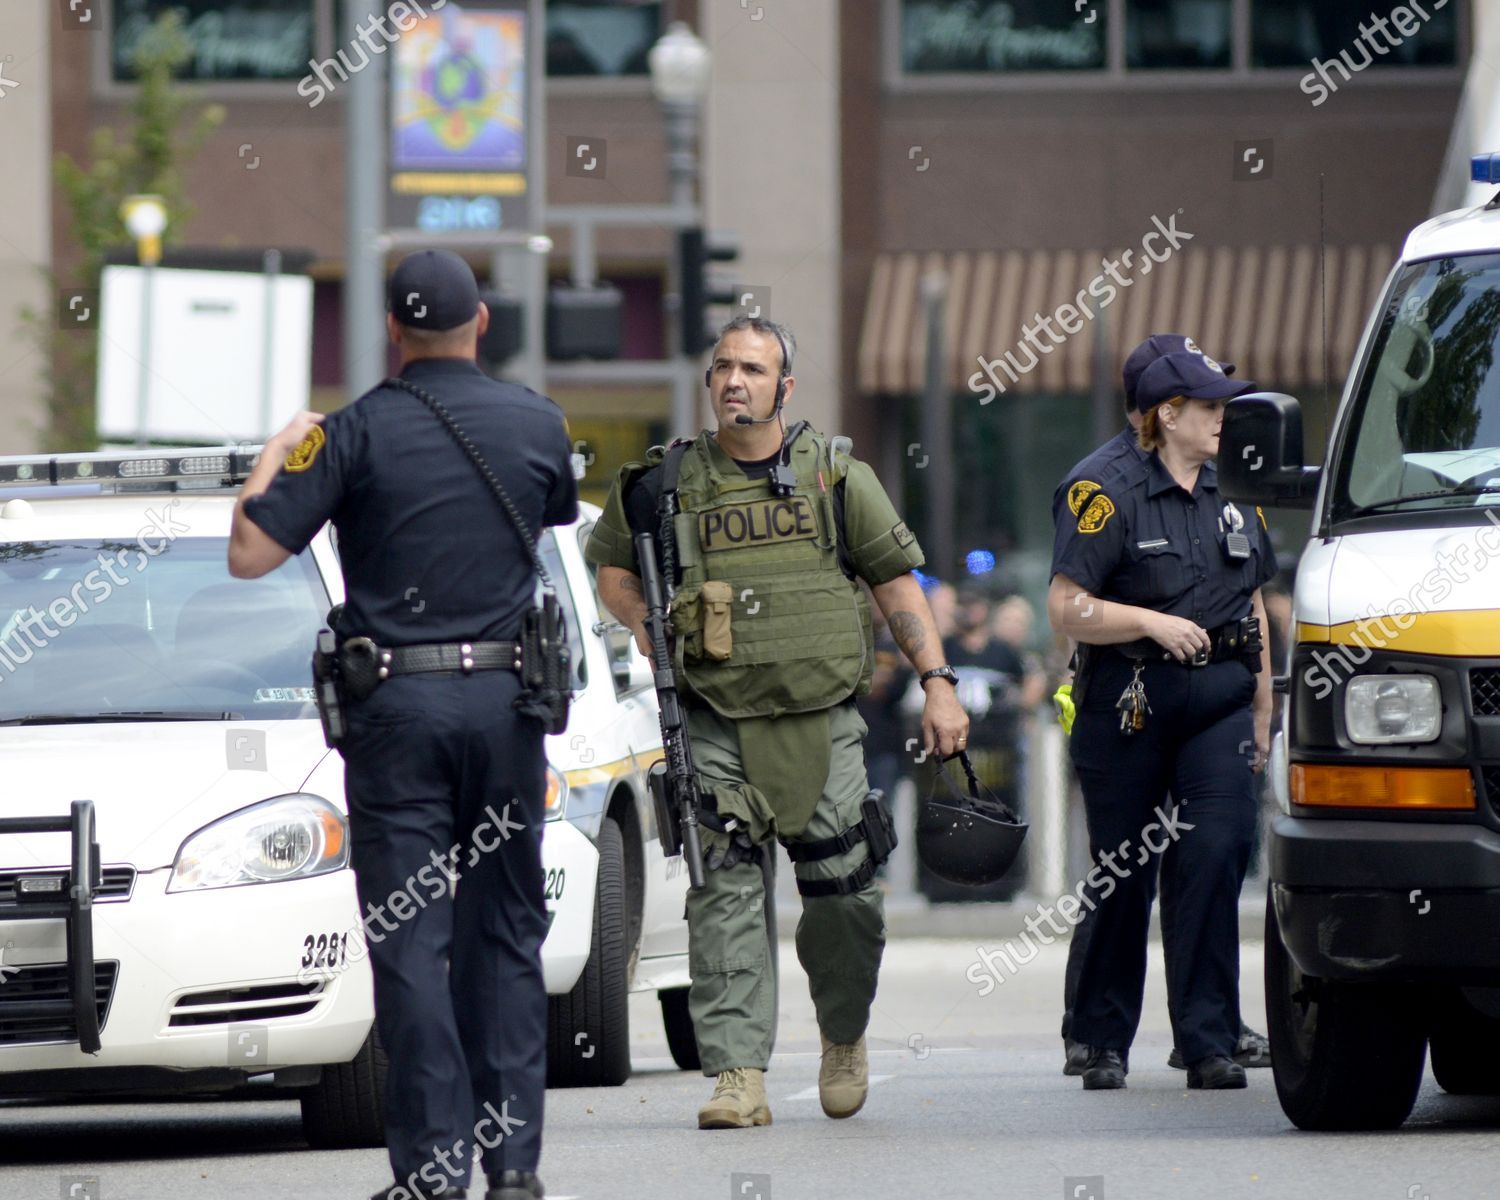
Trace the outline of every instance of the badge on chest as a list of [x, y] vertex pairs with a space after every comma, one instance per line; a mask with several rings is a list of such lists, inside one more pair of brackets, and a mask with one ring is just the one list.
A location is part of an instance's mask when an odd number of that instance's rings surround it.
[[817, 525], [813, 507], [807, 497], [799, 496], [765, 499], [715, 508], [698, 514], [699, 547], [706, 553], [817, 538]]

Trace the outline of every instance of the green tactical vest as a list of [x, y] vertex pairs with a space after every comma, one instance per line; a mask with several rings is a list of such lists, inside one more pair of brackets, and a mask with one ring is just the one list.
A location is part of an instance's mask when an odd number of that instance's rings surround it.
[[825, 439], [809, 429], [793, 443], [791, 463], [797, 481], [793, 497], [773, 497], [768, 479], [748, 480], [706, 432], [701, 434], [683, 455], [679, 479], [679, 512], [673, 521], [681, 579], [672, 607], [677, 673], [691, 691], [727, 718], [771, 717], [824, 709], [869, 690], [874, 656], [868, 602], [862, 590], [840, 568], [832, 489], [845, 472], [845, 464], [830, 465]]

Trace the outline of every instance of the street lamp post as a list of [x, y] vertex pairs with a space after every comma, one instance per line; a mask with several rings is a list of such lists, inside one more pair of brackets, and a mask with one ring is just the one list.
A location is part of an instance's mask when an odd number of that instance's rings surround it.
[[[699, 198], [698, 133], [703, 99], [707, 91], [711, 61], [710, 51], [685, 22], [673, 22], [649, 53], [649, 66], [653, 91], [662, 107], [665, 120], [671, 207], [678, 213], [677, 228], [702, 224], [702, 208]], [[668, 353], [680, 366], [673, 379], [672, 433], [689, 435], [696, 430], [696, 352], [680, 343], [679, 321], [668, 320]], [[674, 264], [673, 293], [681, 304], [681, 264]]]
[[149, 392], [150, 388], [155, 269], [162, 255], [162, 237], [167, 225], [166, 203], [160, 195], [129, 195], [121, 204], [120, 214], [127, 230], [136, 241], [138, 261], [142, 269], [141, 329], [137, 397], [137, 446], [145, 447], [149, 440]]

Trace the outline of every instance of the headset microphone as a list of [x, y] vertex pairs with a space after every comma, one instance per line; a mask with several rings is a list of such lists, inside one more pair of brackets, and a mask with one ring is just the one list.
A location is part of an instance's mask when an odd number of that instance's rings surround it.
[[762, 423], [769, 423], [778, 419], [782, 405], [778, 403], [771, 414], [765, 418], [753, 418], [746, 414], [736, 414], [735, 423], [744, 426]]

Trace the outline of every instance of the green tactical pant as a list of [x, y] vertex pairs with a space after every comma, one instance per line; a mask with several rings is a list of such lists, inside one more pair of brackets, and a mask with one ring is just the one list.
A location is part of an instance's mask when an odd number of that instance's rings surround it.
[[[705, 871], [705, 887], [688, 891], [689, 954], [692, 979], [689, 1001], [704, 1075], [711, 1076], [738, 1067], [768, 1067], [775, 1016], [774, 946], [768, 945], [765, 906], [776, 901], [766, 895], [761, 868], [755, 863]], [[853, 894], [805, 898], [796, 933], [798, 957], [807, 974], [819, 1028], [832, 1043], [855, 1043], [867, 1027], [885, 940], [882, 892], [872, 882]], [[859, 823], [868, 789], [862, 742], [866, 727], [852, 702], [831, 710], [832, 757], [828, 777], [812, 818], [792, 844], [830, 838]], [[696, 766], [707, 782], [744, 782], [736, 724], [705, 708], [688, 711], [688, 729]], [[869, 857], [863, 840], [847, 852], [815, 862], [795, 864], [796, 876], [806, 879], [844, 878]]]

